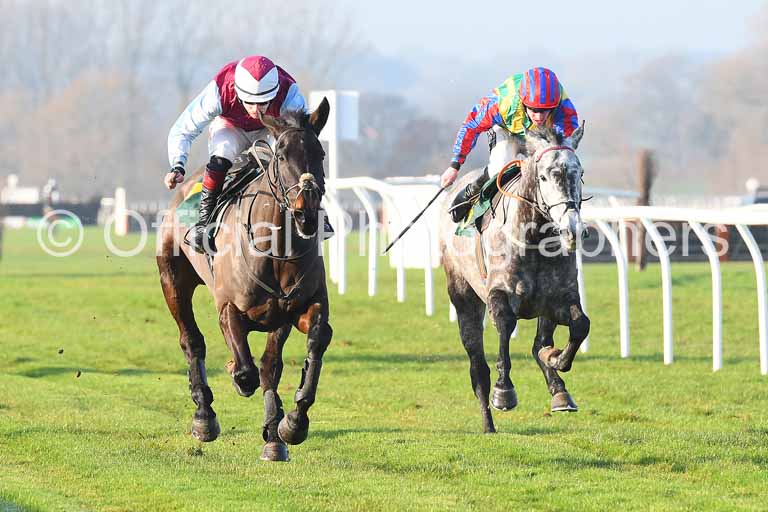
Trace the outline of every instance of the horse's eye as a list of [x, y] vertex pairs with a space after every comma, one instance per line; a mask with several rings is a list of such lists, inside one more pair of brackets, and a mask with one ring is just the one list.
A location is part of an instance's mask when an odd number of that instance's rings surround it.
[[542, 174], [542, 175], [539, 176], [540, 180], [544, 182], [544, 181], [548, 181], [547, 180], [546, 176]]
[[283, 154], [278, 154], [277, 157], [278, 161], [285, 161], [285, 158]]

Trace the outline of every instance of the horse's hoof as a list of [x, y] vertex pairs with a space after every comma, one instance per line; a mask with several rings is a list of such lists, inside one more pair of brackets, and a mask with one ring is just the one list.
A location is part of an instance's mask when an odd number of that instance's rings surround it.
[[227, 372], [231, 375], [233, 387], [240, 396], [249, 397], [253, 395], [260, 385], [258, 372], [255, 368], [251, 368], [243, 370], [236, 370], [234, 360], [227, 361], [226, 368]]
[[193, 418], [191, 433], [194, 438], [202, 442], [210, 442], [216, 440], [220, 433], [220, 427], [216, 417], [215, 416], [207, 419]]
[[554, 347], [543, 347], [538, 351], [538, 356], [541, 362], [546, 366], [557, 371], [566, 372], [570, 371], [571, 367], [571, 363], [567, 363], [562, 360], [562, 350]]
[[568, 392], [562, 391], [564, 392], [559, 392], [554, 395], [551, 400], [551, 412], [578, 412], [578, 407]]
[[543, 346], [538, 352], [538, 357], [541, 362], [546, 366], [553, 369], [558, 369], [556, 368], [558, 361], [558, 359], [562, 352], [562, 350], [558, 349], [553, 346]]
[[250, 371], [246, 370], [238, 371], [232, 376], [232, 382], [235, 389], [240, 396], [249, 397], [255, 393], [259, 386], [259, 380], [257, 372], [253, 370]]
[[265, 444], [261, 455], [260, 459], [264, 461], [281, 462], [289, 462], [289, 453], [285, 443], [278, 441], [273, 441]]
[[491, 405], [494, 409], [501, 411], [509, 411], [515, 408], [518, 404], [516, 392], [514, 387], [506, 388], [501, 388], [494, 386]]
[[282, 441], [290, 445], [299, 445], [307, 439], [309, 430], [309, 418], [305, 416], [305, 421], [297, 420], [296, 417], [295, 411], [283, 417], [278, 426], [278, 435]]

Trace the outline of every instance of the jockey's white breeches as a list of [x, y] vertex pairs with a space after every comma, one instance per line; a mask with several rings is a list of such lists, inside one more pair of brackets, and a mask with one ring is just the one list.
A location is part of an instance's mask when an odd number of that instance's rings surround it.
[[524, 158], [525, 148], [521, 137], [516, 136], [506, 129], [498, 126], [492, 126], [493, 135], [491, 133], [489, 139], [495, 138], [495, 143], [490, 151], [488, 167], [488, 178], [496, 176], [510, 161], [520, 158]]
[[234, 126], [222, 117], [216, 117], [209, 126], [209, 134], [208, 147], [209, 157], [214, 156], [225, 158], [231, 162], [244, 150], [251, 146], [254, 141], [259, 140], [264, 140], [273, 145], [274, 141], [267, 128], [248, 132]]

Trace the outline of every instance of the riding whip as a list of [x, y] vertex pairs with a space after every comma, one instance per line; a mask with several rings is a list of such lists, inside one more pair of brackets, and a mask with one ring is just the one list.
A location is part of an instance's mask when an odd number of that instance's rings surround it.
[[428, 203], [415, 217], [400, 233], [387, 247], [384, 252], [385, 255], [393, 245], [415, 224], [424, 213], [434, 202], [438, 197], [447, 187], [442, 187]]

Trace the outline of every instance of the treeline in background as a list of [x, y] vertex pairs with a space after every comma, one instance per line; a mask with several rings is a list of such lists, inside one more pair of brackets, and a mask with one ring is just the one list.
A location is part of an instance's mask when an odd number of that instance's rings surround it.
[[[166, 143], [167, 131], [180, 112], [224, 64], [253, 53], [269, 56], [295, 77], [306, 96], [313, 89], [355, 89], [360, 91], [360, 140], [341, 145], [341, 176], [364, 175], [379, 177], [439, 173], [448, 165], [455, 132], [474, 103], [507, 76], [537, 64], [556, 70], [588, 126], [581, 154], [588, 185], [635, 189], [636, 152], [651, 148], [657, 159], [656, 190], [668, 193], [743, 193], [745, 181], [752, 176], [768, 183], [768, 5], [744, 26], [751, 35], [749, 47], [730, 54], [684, 54], [653, 55], [612, 50], [609, 41], [603, 54], [580, 54], [577, 47], [539, 53], [535, 47], [489, 53], [480, 49], [452, 58], [416, 51], [401, 55], [383, 55], [349, 13], [316, 1], [232, 0], [224, 6], [177, 0], [0, 0], [0, 177], [17, 173], [23, 185], [42, 186], [50, 177], [58, 180], [63, 198], [83, 200], [112, 193], [116, 186], [125, 186], [131, 198], [159, 199], [167, 196], [160, 179], [167, 170]], [[207, 152], [204, 133], [193, 148], [191, 166], [204, 164]], [[482, 165], [488, 153], [482, 137], [468, 165]]]

